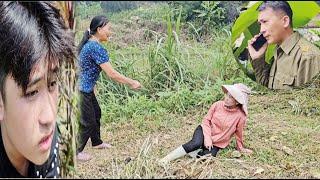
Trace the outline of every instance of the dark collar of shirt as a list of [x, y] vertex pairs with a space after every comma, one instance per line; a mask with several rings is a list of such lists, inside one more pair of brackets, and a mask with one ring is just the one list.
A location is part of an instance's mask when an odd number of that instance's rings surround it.
[[[26, 178], [26, 177], [21, 175], [12, 164], [7, 155], [5, 150], [2, 138], [1, 131], [1, 127], [0, 130], [0, 178]], [[33, 163], [29, 162], [28, 170], [28, 174], [27, 177], [36, 177], [34, 171], [35, 173], [35, 166]]]
[[282, 42], [280, 46], [279, 45], [277, 49], [281, 48], [285, 54], [286, 52], [287, 56], [295, 46], [300, 39], [301, 39], [301, 35], [297, 32], [294, 32], [293, 34], [289, 36], [286, 40]]

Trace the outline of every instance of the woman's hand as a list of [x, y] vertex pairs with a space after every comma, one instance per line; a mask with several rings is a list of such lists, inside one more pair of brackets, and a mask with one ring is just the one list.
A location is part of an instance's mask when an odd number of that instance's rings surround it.
[[253, 152], [253, 151], [249, 149], [244, 148], [240, 150], [241, 153], [252, 154]]
[[142, 87], [139, 81], [135, 80], [132, 80], [131, 84], [130, 82], [130, 88], [136, 90], [141, 88]]
[[211, 150], [213, 146], [213, 145], [212, 141], [211, 136], [209, 136], [205, 135], [204, 138], [204, 145], [207, 149]]
[[213, 147], [213, 145], [209, 146], [206, 146], [206, 147], [210, 152]]
[[211, 138], [209, 139], [210, 138], [206, 139], [205, 137], [204, 141], [204, 145], [210, 152], [213, 147], [213, 144]]

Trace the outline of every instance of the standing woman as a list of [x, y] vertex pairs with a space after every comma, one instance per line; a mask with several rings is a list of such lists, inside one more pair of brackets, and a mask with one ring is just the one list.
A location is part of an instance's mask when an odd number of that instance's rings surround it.
[[79, 144], [77, 148], [77, 159], [83, 161], [91, 160], [91, 156], [83, 151], [84, 148], [89, 138], [91, 137], [92, 147], [100, 149], [111, 147], [111, 145], [103, 142], [100, 135], [100, 125], [101, 111], [94, 92], [94, 87], [99, 77], [100, 71], [102, 70], [112, 79], [117, 82], [129, 85], [133, 89], [139, 89], [142, 85], [137, 81], [129, 78], [114, 70], [109, 61], [109, 56], [107, 50], [103, 48], [101, 42], [107, 41], [111, 33], [111, 24], [105, 16], [96, 16], [91, 21], [89, 29], [85, 31], [83, 38], [78, 47], [80, 72], [79, 79], [80, 101], [80, 109], [81, 113], [80, 118], [80, 125]]

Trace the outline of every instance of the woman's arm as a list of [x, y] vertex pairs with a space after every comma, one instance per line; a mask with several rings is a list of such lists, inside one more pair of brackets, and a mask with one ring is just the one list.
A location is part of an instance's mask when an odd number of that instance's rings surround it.
[[237, 150], [241, 152], [248, 153], [252, 153], [252, 150], [244, 148], [243, 135], [243, 131], [245, 126], [246, 118], [241, 118], [237, 125], [235, 134], [236, 138], [236, 140]]
[[213, 143], [212, 144], [211, 131], [211, 120], [214, 112], [215, 106], [215, 104], [213, 104], [210, 108], [208, 112], [204, 118], [203, 117], [202, 125], [204, 137], [204, 142], [205, 148], [206, 146], [209, 150], [211, 148]]
[[107, 75], [109, 77], [113, 80], [119, 83], [125, 84], [129, 85], [132, 89], [137, 89], [141, 88], [141, 83], [140, 85], [139, 81], [134, 80], [123, 75], [118, 72], [111, 66], [110, 62], [106, 62], [101, 64], [100, 65], [100, 66], [102, 69]]

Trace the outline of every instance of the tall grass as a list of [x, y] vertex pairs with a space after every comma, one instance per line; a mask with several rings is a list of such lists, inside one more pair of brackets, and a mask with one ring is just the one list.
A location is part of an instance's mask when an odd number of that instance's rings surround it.
[[153, 47], [152, 44], [149, 49], [149, 55], [148, 62], [150, 65], [150, 78], [148, 84], [150, 88], [154, 90], [165, 89], [172, 89], [177, 83], [181, 84], [186, 83], [187, 79], [188, 72], [186, 68], [181, 64], [181, 49], [179, 40], [180, 30], [180, 24], [181, 12], [176, 21], [172, 24], [172, 15], [167, 14], [166, 19], [167, 32], [166, 37], [161, 37], [160, 39], [156, 38], [156, 43]]

